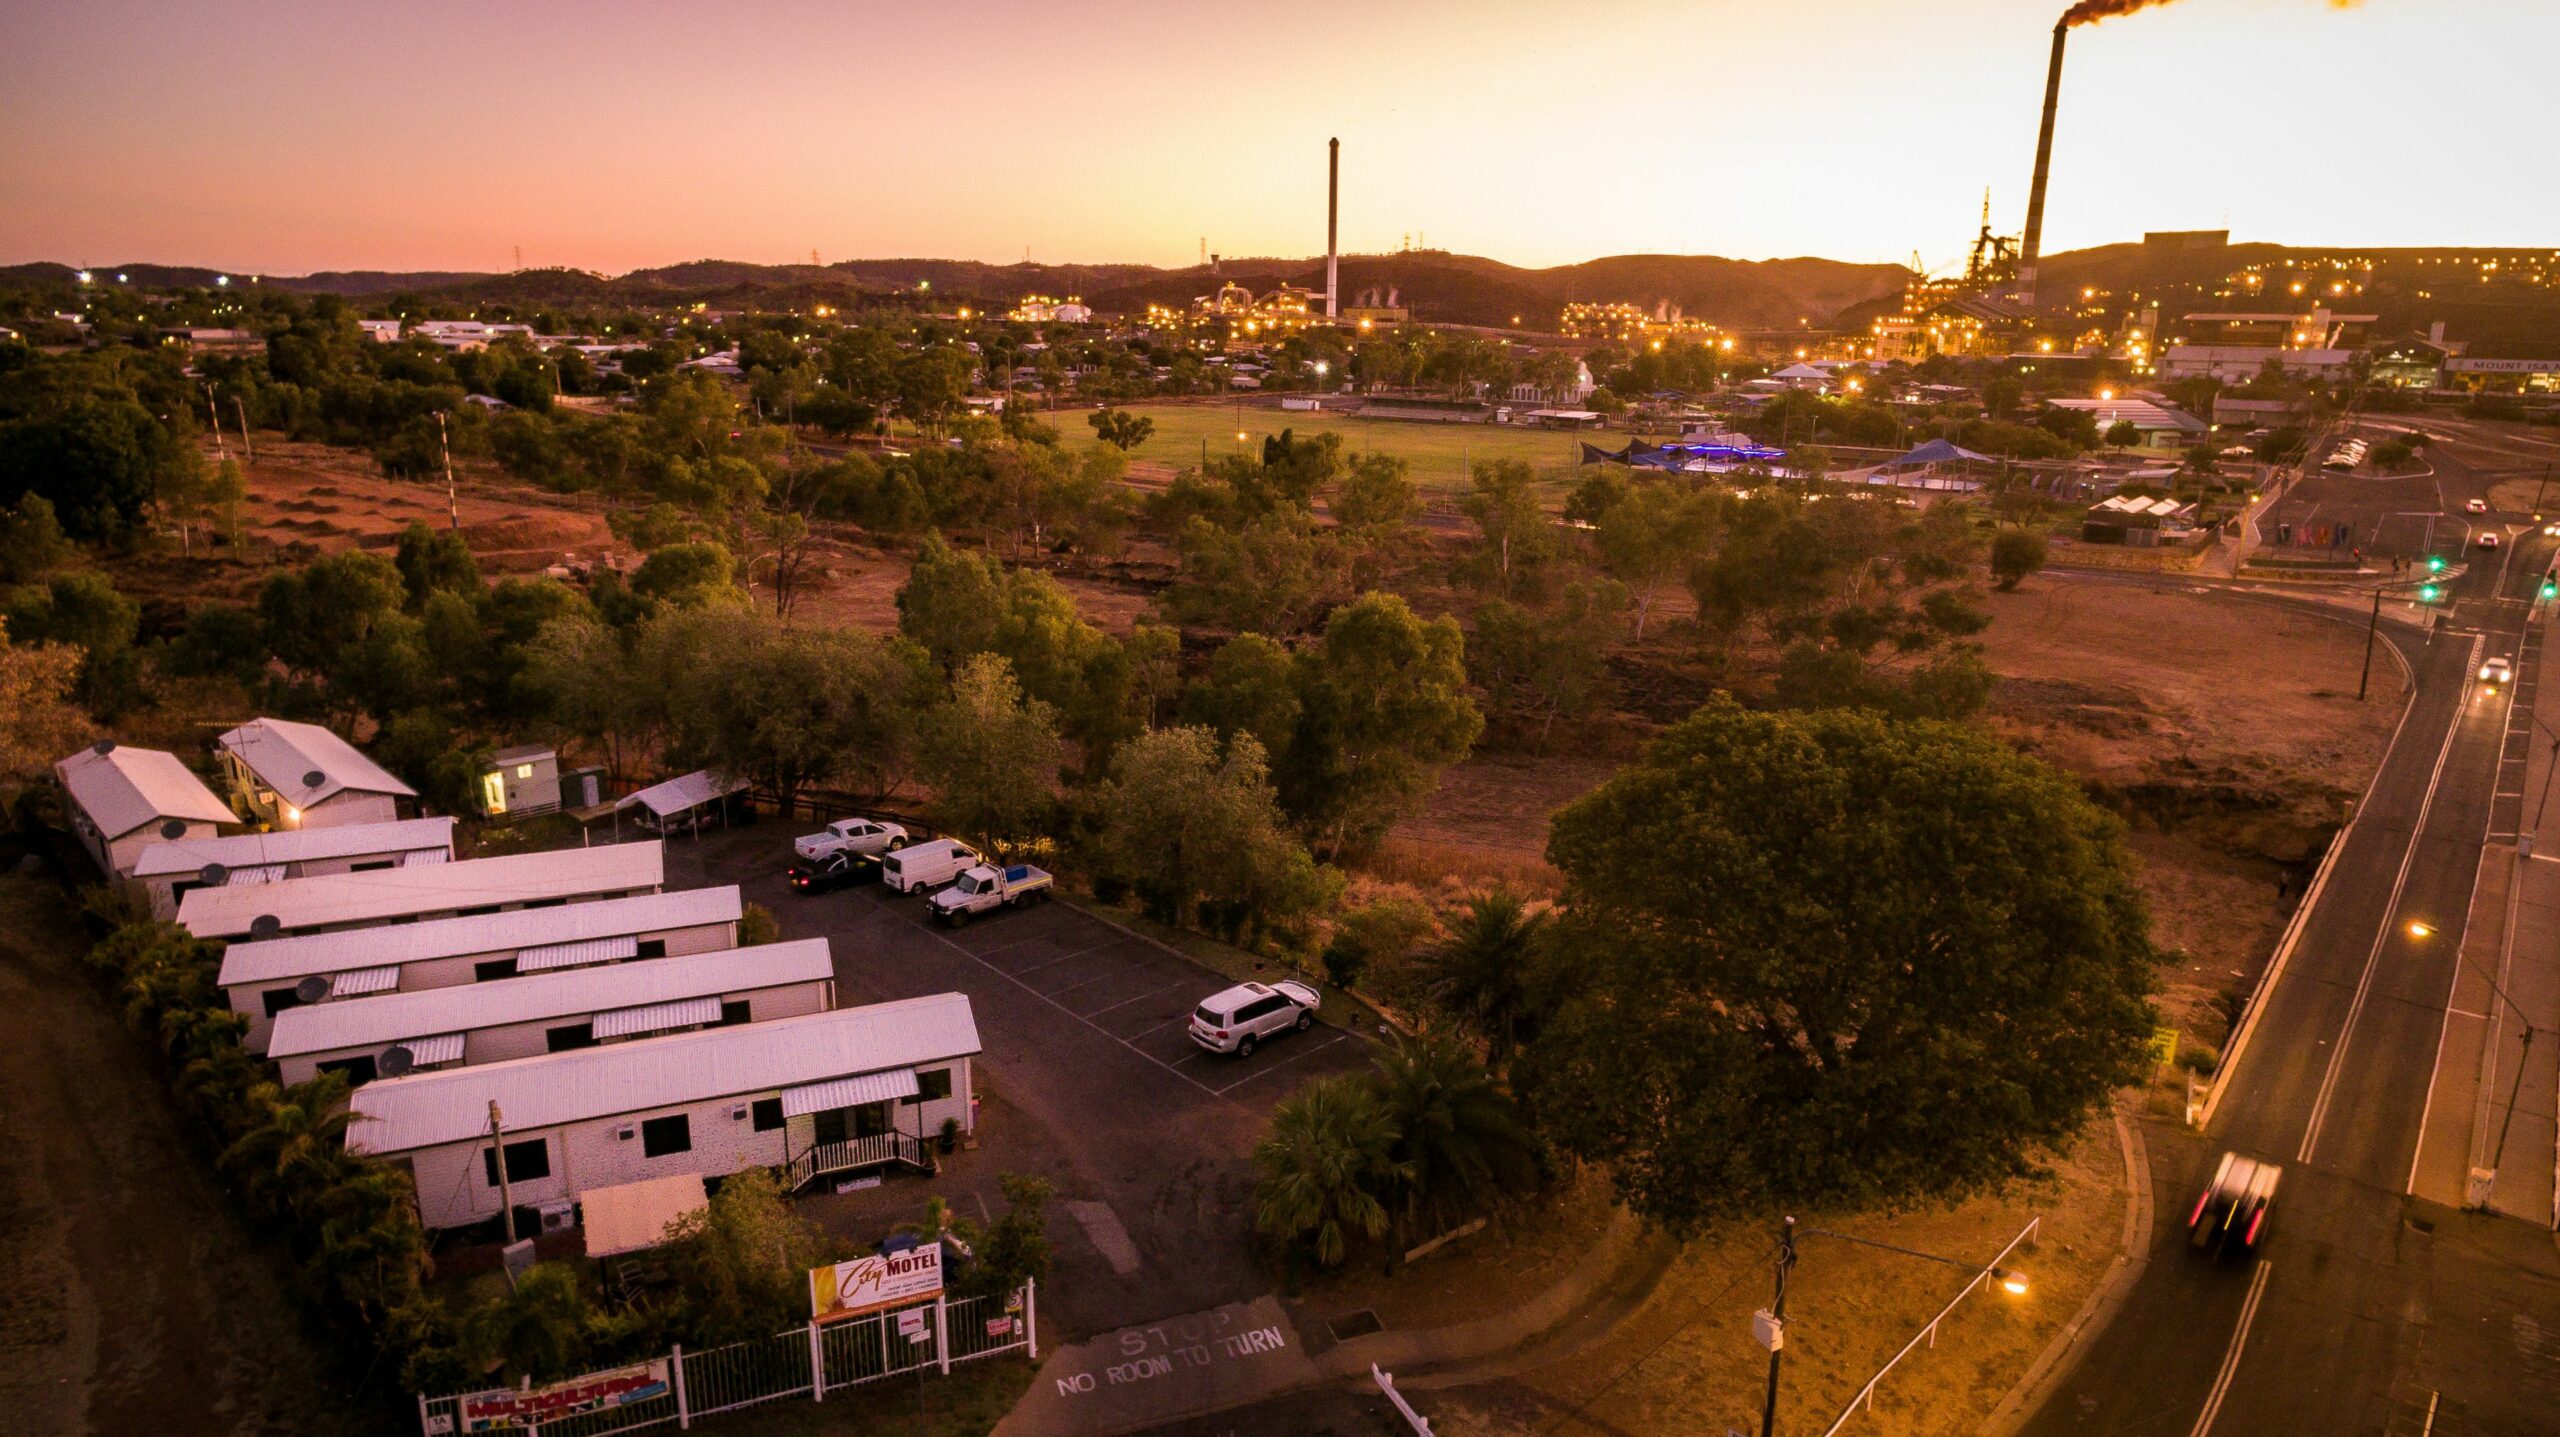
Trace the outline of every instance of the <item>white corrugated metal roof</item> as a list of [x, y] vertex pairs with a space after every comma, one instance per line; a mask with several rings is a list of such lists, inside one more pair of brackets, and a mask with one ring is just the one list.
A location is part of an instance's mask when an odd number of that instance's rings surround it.
[[331, 999], [387, 993], [397, 989], [400, 969], [390, 966], [379, 966], [352, 970], [336, 974], [329, 979]]
[[218, 741], [288, 803], [302, 809], [346, 789], [413, 797], [416, 791], [383, 769], [334, 732], [322, 726], [262, 717], [220, 735]]
[[786, 1089], [781, 1096], [785, 1117], [881, 1101], [889, 1101], [914, 1097], [921, 1089], [912, 1067], [900, 1068], [841, 1078]]
[[54, 768], [68, 795], [107, 839], [119, 838], [158, 820], [172, 819], [235, 824], [238, 816], [172, 753], [117, 745], [100, 754], [94, 746], [59, 761]]
[[497, 980], [392, 994], [358, 1003], [329, 1003], [288, 1008], [277, 1016], [266, 1056], [273, 1058], [399, 1041], [423, 1034], [472, 1031], [555, 1018], [578, 1017], [659, 1003], [708, 998], [716, 1021], [720, 996], [833, 978], [828, 940], [814, 938], [559, 973]]
[[224, 882], [229, 886], [253, 886], [283, 881], [287, 876], [286, 864], [273, 864], [254, 867], [228, 869]]
[[739, 921], [743, 906], [736, 886], [723, 886], [348, 931], [229, 944], [218, 980], [223, 986], [280, 981], [361, 967], [526, 950], [531, 947], [617, 935], [674, 930]]
[[684, 812], [721, 796], [742, 791], [748, 787], [746, 781], [718, 778], [706, 770], [684, 775], [638, 791], [617, 801], [614, 806], [617, 811], [636, 805], [644, 806], [661, 817]]
[[232, 868], [423, 851], [449, 852], [455, 818], [434, 817], [373, 824], [353, 824], [186, 840], [152, 845], [143, 851], [135, 867], [136, 876], [192, 875], [213, 862]]
[[452, 859], [449, 851], [436, 849], [424, 849], [405, 853], [401, 856], [400, 865], [405, 868], [425, 867], [447, 863]]
[[518, 950], [517, 969], [520, 975], [624, 961], [636, 957], [638, 940], [634, 934], [546, 945]]
[[263, 915], [275, 916], [286, 930], [385, 922], [405, 915], [657, 887], [664, 881], [663, 852], [658, 841], [545, 851], [413, 868], [307, 876], [251, 889], [203, 888], [190, 891], [181, 900], [176, 921], [199, 937], [229, 938], [249, 934], [254, 920]]
[[721, 1015], [721, 1000], [718, 994], [612, 1010], [596, 1014], [591, 1027], [592, 1036], [601, 1040], [694, 1027], [717, 1022]]
[[451, 1033], [411, 1039], [399, 1045], [409, 1049], [414, 1067], [430, 1067], [459, 1060], [463, 1055], [465, 1047], [465, 1034]]
[[712, 1099], [768, 1094], [833, 1078], [972, 1056], [982, 1047], [966, 994], [947, 994], [623, 1043], [381, 1081], [356, 1090], [346, 1145], [356, 1152], [382, 1154], [471, 1140], [486, 1132], [489, 1102], [499, 1102], [510, 1132], [521, 1133]]

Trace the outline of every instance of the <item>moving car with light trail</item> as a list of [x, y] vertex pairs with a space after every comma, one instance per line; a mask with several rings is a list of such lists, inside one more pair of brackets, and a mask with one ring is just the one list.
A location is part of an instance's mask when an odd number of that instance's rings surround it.
[[1002, 907], [1012, 907], [1039, 902], [1055, 881], [1048, 871], [1029, 865], [997, 866], [982, 864], [967, 869], [949, 886], [934, 894], [928, 902], [933, 915], [956, 927], [966, 924], [972, 916]]
[[1288, 980], [1269, 985], [1248, 982], [1225, 990], [1201, 1002], [1187, 1027], [1192, 1039], [1206, 1050], [1248, 1057], [1264, 1038], [1288, 1031], [1304, 1032], [1314, 1024], [1314, 1014], [1321, 1002], [1320, 994], [1306, 984]]
[[2254, 1255], [2282, 1176], [2281, 1166], [2228, 1152], [2222, 1155], [2212, 1179], [2191, 1209], [2189, 1224], [2191, 1249], [2212, 1258]]

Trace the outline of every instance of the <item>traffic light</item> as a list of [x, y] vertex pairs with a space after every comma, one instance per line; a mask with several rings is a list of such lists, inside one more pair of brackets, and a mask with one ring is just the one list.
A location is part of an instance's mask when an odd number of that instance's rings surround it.
[[2540, 597], [2544, 600], [2549, 600], [2560, 597], [2560, 579], [2556, 579], [2546, 576], [2540, 587]]
[[2426, 567], [2430, 574], [2441, 573], [2446, 565], [2446, 561], [2441, 555], [2429, 555], [2426, 559]]
[[2432, 583], [2420, 585], [2417, 594], [2421, 602], [2432, 603], [2437, 602], [2442, 596], [2442, 586]]

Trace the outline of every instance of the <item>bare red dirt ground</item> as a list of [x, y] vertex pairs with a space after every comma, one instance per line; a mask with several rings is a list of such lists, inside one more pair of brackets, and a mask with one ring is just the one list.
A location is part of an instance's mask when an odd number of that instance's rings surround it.
[[[371, 458], [355, 451], [265, 439], [260, 442], [257, 463], [242, 465], [250, 496], [243, 508], [243, 529], [252, 537], [280, 547], [300, 542], [329, 553], [351, 548], [388, 549], [413, 521], [441, 529], [450, 522], [443, 485], [385, 478]], [[613, 554], [630, 554], [608, 531], [601, 506], [529, 489], [514, 489], [474, 473], [457, 485], [461, 531], [485, 570], [518, 573], [564, 562], [598, 562]]]

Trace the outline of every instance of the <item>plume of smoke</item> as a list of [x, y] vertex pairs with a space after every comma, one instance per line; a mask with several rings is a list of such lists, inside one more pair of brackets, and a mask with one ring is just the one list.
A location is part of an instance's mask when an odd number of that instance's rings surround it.
[[[2061, 23], [2064, 27], [2075, 27], [2168, 4], [2175, 0], [2078, 0], [2063, 15]], [[2362, 0], [2328, 0], [2331, 9], [2353, 9]]]

